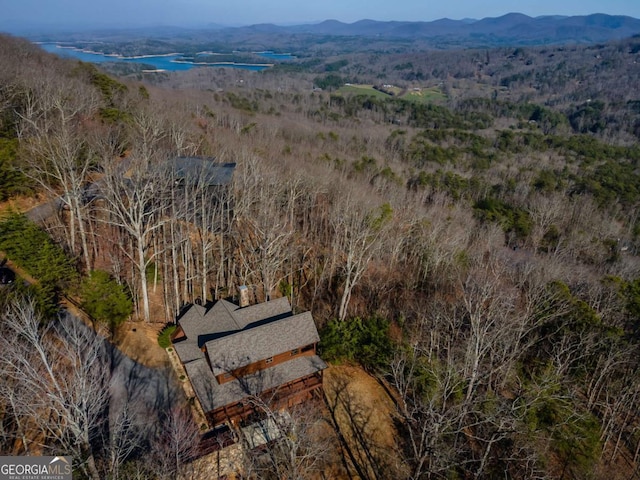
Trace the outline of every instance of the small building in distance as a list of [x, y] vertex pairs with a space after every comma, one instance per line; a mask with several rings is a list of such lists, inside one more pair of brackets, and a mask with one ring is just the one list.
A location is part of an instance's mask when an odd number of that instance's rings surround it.
[[299, 404], [321, 392], [323, 371], [328, 365], [317, 355], [318, 333], [310, 311], [294, 315], [287, 297], [249, 306], [245, 299], [246, 287], [241, 287], [241, 307], [226, 300], [219, 300], [209, 308], [194, 303], [180, 318], [178, 327], [172, 336], [173, 346], [185, 369], [200, 404], [212, 428], [223, 423], [238, 425], [252, 414], [257, 413], [256, 400], [265, 401], [271, 408], [280, 409]]

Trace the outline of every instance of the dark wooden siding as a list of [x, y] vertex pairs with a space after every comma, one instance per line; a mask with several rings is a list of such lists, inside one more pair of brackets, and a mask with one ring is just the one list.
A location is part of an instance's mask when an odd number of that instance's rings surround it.
[[264, 369], [284, 363], [295, 357], [316, 355], [316, 347], [315, 343], [310, 345], [302, 346], [293, 350], [282, 353], [271, 357], [271, 361], [264, 359], [234, 370], [229, 374], [221, 374], [215, 377], [219, 384], [222, 384], [237, 379]]

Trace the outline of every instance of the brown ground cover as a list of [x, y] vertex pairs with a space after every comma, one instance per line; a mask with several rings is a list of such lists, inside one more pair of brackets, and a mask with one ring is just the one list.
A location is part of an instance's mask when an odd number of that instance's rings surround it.
[[169, 362], [167, 354], [159, 345], [157, 339], [159, 333], [165, 325], [161, 323], [147, 323], [140, 321], [128, 321], [121, 326], [116, 335], [115, 342], [116, 346], [125, 354], [137, 362], [151, 368], [158, 368], [167, 366]]
[[344, 456], [351, 471], [360, 477], [373, 478], [385, 478], [400, 473], [401, 467], [399, 463], [400, 456], [397, 450], [397, 431], [394, 425], [393, 418], [395, 409], [394, 402], [377, 380], [360, 367], [346, 365], [330, 366], [324, 373], [324, 387], [330, 418], [340, 437]]

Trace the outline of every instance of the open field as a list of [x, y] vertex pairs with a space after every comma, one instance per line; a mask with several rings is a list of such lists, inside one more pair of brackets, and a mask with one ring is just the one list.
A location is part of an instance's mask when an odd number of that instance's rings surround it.
[[394, 97], [417, 102], [429, 103], [445, 101], [447, 97], [442, 92], [439, 87], [419, 88], [408, 90], [393, 86], [386, 87], [383, 91], [376, 89], [373, 85], [361, 84], [346, 84], [338, 90], [339, 94], [369, 95], [381, 99], [386, 99]]
[[373, 85], [353, 84], [347, 84], [338, 89], [338, 93], [344, 94], [367, 95], [373, 96], [378, 98], [385, 99], [391, 96], [373, 88]]
[[406, 99], [420, 102], [429, 103], [445, 101], [447, 97], [440, 89], [439, 87], [432, 87], [416, 90], [409, 90], [402, 98]]

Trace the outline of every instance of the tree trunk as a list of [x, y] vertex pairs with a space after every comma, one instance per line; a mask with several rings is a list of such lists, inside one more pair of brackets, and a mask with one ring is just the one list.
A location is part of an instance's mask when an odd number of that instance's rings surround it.
[[146, 267], [146, 262], [142, 243], [139, 238], [137, 241], [138, 266], [140, 281], [140, 287], [142, 296], [143, 310], [143, 317], [146, 323], [150, 321], [150, 312], [149, 295], [147, 282]]

